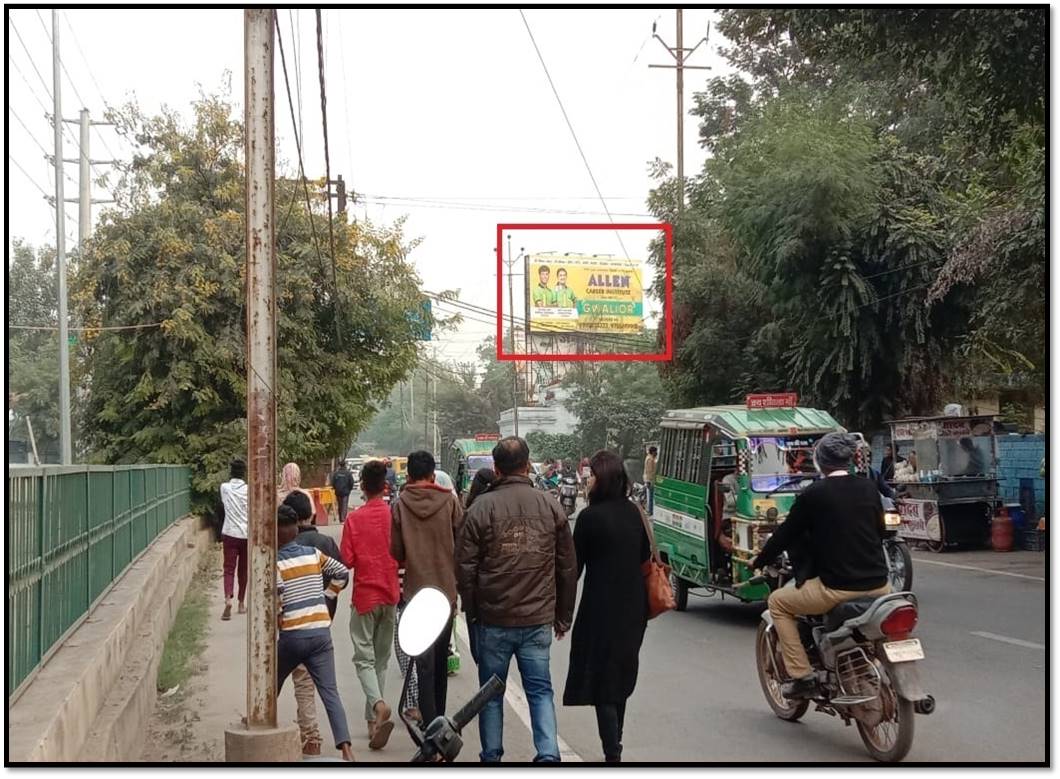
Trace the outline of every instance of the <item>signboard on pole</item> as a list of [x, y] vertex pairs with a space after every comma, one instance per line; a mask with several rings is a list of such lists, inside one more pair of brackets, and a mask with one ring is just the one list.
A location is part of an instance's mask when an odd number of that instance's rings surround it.
[[536, 254], [530, 256], [527, 280], [529, 329], [533, 333], [579, 332], [586, 333], [640, 333], [644, 327], [643, 288], [639, 261], [574, 254]]

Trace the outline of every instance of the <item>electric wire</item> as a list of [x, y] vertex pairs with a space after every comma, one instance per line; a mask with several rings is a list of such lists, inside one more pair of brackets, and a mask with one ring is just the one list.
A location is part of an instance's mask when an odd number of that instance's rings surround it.
[[33, 185], [47, 200], [51, 201], [55, 200], [53, 196], [48, 194], [26, 170], [21, 165], [16, 159], [9, 154], [8, 159]]
[[295, 137], [299, 168], [310, 226], [313, 245], [319, 264], [324, 265], [318, 239], [305, 172], [301, 141], [297, 126], [297, 122], [288, 74], [281, 30], [278, 21], [274, 16], [278, 45], [288, 101], [290, 109], [293, 130]]
[[331, 187], [329, 143], [327, 120], [327, 105], [325, 79], [325, 65], [323, 35], [322, 12], [320, 8], [315, 9], [316, 21], [319, 79], [325, 164], [325, 176], [327, 195], [328, 225], [333, 287], [335, 298], [335, 316], [336, 336], [341, 347], [341, 330], [340, 326], [341, 312], [337, 279], [337, 267], [334, 237], [334, 221]]
[[[602, 192], [585, 154], [554, 83], [545, 61], [523, 10], [520, 8], [519, 12], [557, 102], [593, 185], [593, 186], [610, 221], [614, 225], [614, 219], [610, 214], [606, 201], [603, 197]], [[628, 258], [629, 254], [617, 229], [615, 233], [624, 254]]]
[[[63, 14], [62, 17], [67, 27], [70, 32], [76, 48], [81, 58], [85, 65], [85, 68], [99, 95], [102, 104], [106, 110], [112, 110], [112, 106], [108, 102], [105, 97], [102, 89], [91, 68], [89, 61], [82, 48], [75, 30], [67, 15]], [[117, 161], [118, 156], [112, 150], [104, 137], [100, 135], [100, 140], [103, 144], [104, 148], [113, 160]]]

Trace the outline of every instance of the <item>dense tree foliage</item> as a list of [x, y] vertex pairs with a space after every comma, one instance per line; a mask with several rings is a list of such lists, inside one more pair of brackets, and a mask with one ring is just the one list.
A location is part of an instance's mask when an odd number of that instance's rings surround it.
[[8, 318], [7, 365], [9, 412], [9, 439], [26, 442], [28, 452], [32, 451], [26, 419], [30, 421], [41, 462], [57, 462], [59, 458], [59, 344], [57, 328], [57, 285], [54, 249], [49, 247], [38, 250], [17, 239], [12, 243], [12, 256], [8, 274]]
[[[194, 119], [188, 127], [173, 112], [147, 118], [132, 104], [122, 113], [122, 127], [142, 147], [119, 190], [119, 208], [104, 215], [73, 283], [76, 311], [87, 325], [142, 325], [141, 329], [107, 333], [86, 341], [85, 400], [80, 405], [85, 432], [99, 461], [115, 463], [142, 461], [192, 463], [196, 490], [206, 494], [224, 477], [229, 459], [246, 453], [245, 252], [243, 130], [225, 96], [203, 96], [192, 106]], [[328, 258], [326, 211], [318, 200], [308, 213], [300, 186], [290, 179], [277, 181], [278, 364], [277, 408], [281, 458], [310, 464], [341, 454], [370, 419], [374, 404], [383, 400], [416, 363], [415, 332], [409, 316], [421, 300], [416, 274], [408, 261], [400, 224], [387, 228], [335, 218], [335, 258]], [[332, 260], [339, 285], [332, 283]]]
[[659, 183], [648, 202], [654, 213], [675, 223], [675, 363], [662, 371], [677, 403], [731, 402], [751, 391], [795, 389], [806, 403], [823, 406], [854, 426], [871, 427], [890, 415], [936, 411], [945, 397], [968, 399], [999, 385], [1043, 385], [1045, 335], [1044, 120], [1046, 14], [1043, 9], [752, 9], [723, 11], [719, 28], [730, 44], [723, 52], [735, 71], [711, 80], [695, 98], [702, 142], [712, 153], [702, 172], [688, 182], [689, 206], [678, 216], [671, 170], [659, 162], [654, 169]]

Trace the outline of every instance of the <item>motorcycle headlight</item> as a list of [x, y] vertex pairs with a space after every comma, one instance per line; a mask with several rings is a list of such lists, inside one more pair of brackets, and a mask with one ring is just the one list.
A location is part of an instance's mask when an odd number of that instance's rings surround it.
[[886, 528], [898, 528], [901, 524], [901, 518], [899, 514], [895, 512], [884, 512], [884, 523]]

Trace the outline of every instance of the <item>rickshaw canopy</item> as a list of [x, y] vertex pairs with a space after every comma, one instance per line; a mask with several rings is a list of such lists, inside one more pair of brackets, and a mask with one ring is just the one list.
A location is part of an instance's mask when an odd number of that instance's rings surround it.
[[710, 425], [732, 438], [769, 435], [814, 434], [845, 430], [829, 413], [817, 409], [802, 407], [759, 409], [750, 409], [741, 405], [721, 405], [667, 411], [661, 423], [664, 428], [690, 429]]

